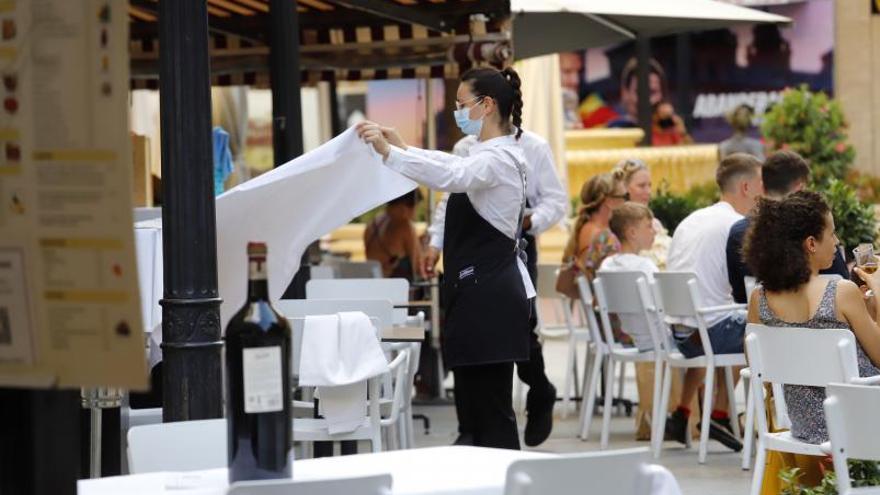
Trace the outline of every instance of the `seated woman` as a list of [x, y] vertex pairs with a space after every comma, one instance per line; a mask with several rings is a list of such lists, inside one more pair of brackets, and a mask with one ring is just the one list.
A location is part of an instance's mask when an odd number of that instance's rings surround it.
[[593, 279], [596, 271], [604, 258], [621, 250], [619, 242], [608, 226], [613, 210], [626, 202], [627, 194], [623, 181], [623, 171], [617, 170], [611, 173], [605, 173], [594, 176], [583, 185], [580, 196], [583, 205], [576, 220], [575, 226], [564, 252], [563, 259], [564, 264], [573, 261], [589, 280]]
[[[652, 180], [650, 171], [645, 163], [638, 159], [625, 159], [617, 164], [615, 168], [621, 170], [624, 178], [624, 182], [630, 201], [648, 206], [652, 196]], [[671, 239], [667, 229], [662, 224], [658, 218], [654, 217], [653, 223], [655, 234], [653, 243], [638, 254], [650, 258], [659, 269], [664, 269]]]
[[[599, 275], [604, 271], [632, 271], [645, 273], [647, 283], [653, 280], [653, 274], [657, 272], [658, 268], [651, 259], [640, 255], [640, 252], [650, 247], [654, 241], [655, 231], [653, 223], [654, 218], [649, 208], [642, 204], [634, 202], [627, 202], [613, 212], [610, 222], [610, 229], [620, 241], [621, 245], [620, 252], [607, 257], [602, 262], [599, 269]], [[646, 352], [653, 349], [653, 341], [651, 337], [651, 331], [644, 318], [635, 315], [627, 314], [618, 316], [623, 331], [631, 337], [639, 351]], [[658, 326], [662, 322], [657, 321]]]
[[412, 282], [415, 272], [415, 267], [420, 266], [422, 253], [420, 243], [413, 224], [416, 206], [421, 199], [421, 193], [416, 189], [387, 203], [384, 213], [377, 216], [367, 226], [364, 233], [366, 259], [379, 261], [382, 266], [383, 276], [391, 278], [404, 278]]
[[[861, 291], [853, 282], [846, 280], [830, 280], [818, 277], [819, 271], [832, 265], [839, 242], [835, 234], [834, 220], [828, 205], [820, 194], [801, 190], [780, 200], [761, 199], [746, 236], [743, 250], [745, 262], [763, 286], [756, 289], [749, 301], [748, 321], [777, 327], [832, 328], [850, 328], [856, 336], [859, 374], [864, 377], [880, 374], [880, 327], [877, 323], [877, 308], [872, 302], [868, 308]], [[818, 444], [829, 440], [823, 410], [824, 388], [792, 385], [785, 385], [784, 396], [791, 422], [791, 435], [801, 441]], [[868, 274], [857, 268], [856, 272], [875, 293], [880, 293], [880, 272]]]

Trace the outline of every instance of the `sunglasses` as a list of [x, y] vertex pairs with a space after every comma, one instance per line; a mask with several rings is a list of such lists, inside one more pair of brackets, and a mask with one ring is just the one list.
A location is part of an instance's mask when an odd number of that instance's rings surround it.
[[609, 198], [618, 199], [622, 199], [626, 201], [629, 201], [630, 197], [630, 195], [627, 191], [626, 193], [620, 195], [610, 194], [608, 196]]

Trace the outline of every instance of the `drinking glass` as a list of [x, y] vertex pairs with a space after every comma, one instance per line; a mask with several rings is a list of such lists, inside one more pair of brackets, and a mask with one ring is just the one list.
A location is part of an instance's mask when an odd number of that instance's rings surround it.
[[[869, 274], [873, 273], [877, 270], [878, 266], [874, 251], [873, 244], [869, 243], [863, 243], [853, 250], [856, 266]], [[869, 290], [865, 295], [869, 297], [874, 293]]]

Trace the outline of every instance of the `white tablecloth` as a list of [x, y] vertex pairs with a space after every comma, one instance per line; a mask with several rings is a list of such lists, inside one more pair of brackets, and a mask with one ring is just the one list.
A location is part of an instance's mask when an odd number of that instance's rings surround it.
[[[508, 466], [516, 460], [545, 457], [551, 455], [535, 452], [453, 446], [303, 460], [293, 462], [293, 476], [295, 480], [316, 480], [390, 473], [392, 477], [392, 492], [397, 495], [437, 494], [502, 495]], [[165, 494], [184, 495], [224, 495], [227, 487], [227, 470], [223, 468], [187, 473], [169, 473], [165, 472], [113, 477], [78, 481], [78, 495], [161, 495]]]

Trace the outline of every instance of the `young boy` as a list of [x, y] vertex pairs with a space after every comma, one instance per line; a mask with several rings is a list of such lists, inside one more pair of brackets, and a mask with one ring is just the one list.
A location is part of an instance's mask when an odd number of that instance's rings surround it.
[[[658, 267], [648, 258], [637, 254], [652, 247], [656, 232], [653, 226], [653, 215], [649, 208], [641, 203], [628, 202], [613, 211], [609, 226], [611, 230], [617, 237], [621, 244], [621, 251], [604, 259], [600, 266], [599, 271], [634, 271], [644, 273], [647, 283], [653, 281], [653, 274], [658, 271]], [[650, 351], [654, 347], [649, 328], [643, 318], [636, 315], [619, 315], [621, 326], [624, 332], [631, 336], [636, 347], [642, 352]]]

